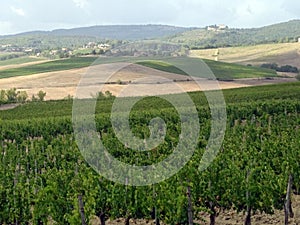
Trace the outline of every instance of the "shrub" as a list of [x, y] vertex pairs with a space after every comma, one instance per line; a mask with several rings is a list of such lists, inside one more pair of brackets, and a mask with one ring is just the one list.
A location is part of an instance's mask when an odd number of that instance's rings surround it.
[[281, 66], [280, 68], [276, 63], [268, 64], [267, 62], [266, 64], [262, 64], [261, 66], [262, 68], [266, 68], [275, 70], [279, 72], [286, 72], [297, 73], [299, 72], [298, 68], [290, 65]]
[[37, 95], [38, 96], [38, 100], [40, 101], [44, 101], [45, 100], [46, 92], [44, 92], [41, 90], [40, 90]]
[[7, 89], [6, 94], [7, 102], [9, 103], [13, 103], [17, 102], [17, 98], [18, 94], [16, 90], [16, 88], [13, 88], [8, 90]]
[[25, 103], [28, 97], [28, 96], [27, 92], [23, 91], [19, 92], [18, 91], [17, 102], [20, 103]]

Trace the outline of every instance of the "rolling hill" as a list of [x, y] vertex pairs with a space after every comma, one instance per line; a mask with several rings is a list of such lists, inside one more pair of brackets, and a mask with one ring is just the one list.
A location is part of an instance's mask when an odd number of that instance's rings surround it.
[[11, 38], [15, 36], [59, 36], [64, 37], [68, 36], [87, 37], [93, 37], [105, 39], [128, 40], [136, 40], [151, 39], [160, 38], [173, 35], [187, 31], [191, 30], [192, 28], [177, 27], [173, 26], [163, 25], [105, 25], [101, 26], [84, 27], [69, 29], [59, 29], [51, 31], [35, 31], [14, 35], [6, 36], [2, 36], [2, 38]]
[[245, 46], [258, 44], [275, 43], [297, 42], [300, 35], [300, 20], [294, 20], [286, 22], [272, 25], [259, 28], [245, 29], [240, 29], [228, 28], [220, 30], [209, 30], [206, 28], [196, 29], [179, 34], [167, 39], [168, 41], [176, 43], [184, 43], [192, 48], [209, 48], [220, 47], [241, 46]]
[[[47, 62], [35, 65], [31, 65], [18, 68], [14, 68], [0, 71], [0, 79], [12, 77], [24, 76], [42, 73], [58, 71], [62, 71], [81, 68], [88, 67], [97, 60], [97, 57], [81, 57], [79, 58], [75, 58], [65, 59]], [[214, 73], [217, 79], [223, 80], [227, 80], [243, 78], [273, 77], [276, 76], [275, 71], [271, 70], [234, 64], [221, 62], [217, 62], [210, 60], [203, 60], [210, 68]], [[141, 58], [141, 60], [137, 62], [137, 64], [159, 70], [176, 74], [186, 75], [186, 73], [178, 68], [163, 62], [163, 58], [160, 60], [151, 61]], [[131, 62], [136, 63], [135, 60], [129, 58], [123, 57], [118, 58], [104, 58], [101, 60], [96, 62], [97, 65], [109, 63], [114, 62]], [[181, 59], [183, 63], [186, 60], [193, 60], [196, 62], [201, 61], [196, 58], [187, 58], [183, 57]]]
[[300, 68], [300, 59], [299, 61], [300, 53], [300, 43], [279, 43], [277, 44], [266, 44], [250, 46], [232, 47], [214, 49], [210, 49], [194, 50], [190, 51], [190, 56], [203, 58], [206, 59], [214, 60], [216, 56], [216, 51], [218, 54], [218, 60], [224, 62], [244, 64], [245, 65], [250, 64], [259, 66], [264, 63], [276, 63], [280, 65], [290, 65], [295, 66]]
[[69, 29], [59, 29], [51, 31], [35, 31], [13, 35], [5, 36], [0, 36], [0, 43], [23, 43], [24, 46], [26, 42], [30, 43], [27, 46], [38, 44], [42, 45], [44, 41], [58, 44], [61, 42], [65, 43], [70, 42], [76, 44], [89, 41], [94, 41], [100, 39], [136, 41], [137, 40], [153, 39], [166, 41], [183, 45], [187, 45], [191, 48], [206, 48], [217, 47], [242, 46], [266, 43], [291, 42], [297, 41], [300, 36], [300, 20], [294, 20], [286, 22], [258, 28], [246, 29], [227, 28], [217, 31], [209, 30], [207, 28], [196, 28], [180, 27], [164, 25], [109, 25], [85, 27]]

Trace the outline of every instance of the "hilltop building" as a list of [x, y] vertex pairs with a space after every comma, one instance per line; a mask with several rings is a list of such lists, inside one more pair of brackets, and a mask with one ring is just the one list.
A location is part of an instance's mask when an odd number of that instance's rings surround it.
[[211, 25], [207, 27], [207, 30], [210, 31], [215, 31], [215, 32], [227, 30], [228, 28], [228, 26], [223, 24], [219, 24], [221, 25]]

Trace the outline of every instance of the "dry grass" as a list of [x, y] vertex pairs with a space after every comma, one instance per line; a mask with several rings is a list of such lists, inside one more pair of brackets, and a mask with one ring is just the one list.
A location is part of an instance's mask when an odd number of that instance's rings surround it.
[[[280, 44], [269, 44], [250, 46], [241, 47], [219, 48], [219, 53], [218, 60], [226, 62], [235, 63], [248, 64], [259, 65], [266, 62], [278, 63], [280, 65], [290, 64], [295, 66], [300, 67], [300, 43], [284, 43]], [[205, 49], [203, 50], [194, 50], [190, 51], [190, 56], [203, 58], [208, 59], [215, 60], [217, 51], [217, 49]]]
[[[138, 65], [132, 64], [113, 75], [108, 82], [114, 82], [114, 84], [99, 84], [99, 77], [96, 76], [91, 79], [89, 86], [87, 86], [87, 97], [91, 97], [90, 90], [102, 90], [102, 92], [108, 91], [117, 96], [133, 96], [142, 95], [144, 96], [156, 94], [167, 94], [205, 90], [209, 90], [216, 89], [216, 82], [204, 79], [194, 78], [197, 82], [193, 81], [187, 81], [190, 77], [160, 71]], [[39, 74], [27, 76], [0, 79], [0, 89], [5, 89], [16, 88], [22, 91], [26, 91], [30, 97], [42, 90], [47, 93], [45, 100], [53, 100], [62, 99], [68, 96], [74, 96], [79, 82], [81, 78], [88, 70], [88, 68], [81, 69], [77, 69]], [[292, 81], [296, 80], [293, 78], [271, 79], [273, 80], [259, 79], [241, 79], [229, 82], [219, 82], [219, 89], [227, 89], [278, 83]], [[105, 70], [105, 65], [95, 66], [100, 70]], [[124, 84], [116, 84], [121, 81]], [[201, 89], [198, 84], [199, 82], [201, 85]]]
[[[134, 96], [142, 94], [144, 95], [161, 94], [168, 94], [201, 90], [195, 82], [191, 81], [187, 82], [188, 77], [181, 75], [158, 71], [153, 69], [137, 65], [132, 65], [115, 74], [110, 78], [109, 82], [117, 82], [121, 81], [125, 84], [115, 84], [97, 85], [99, 81], [98, 77], [94, 77], [88, 89], [97, 89], [103, 88], [101, 92], [109, 91], [118, 96], [123, 91], [123, 96]], [[68, 96], [74, 96], [76, 91], [77, 86], [81, 78], [88, 70], [87, 68], [64, 71], [54, 72], [18, 77], [0, 79], [0, 89], [4, 89], [17, 88], [18, 90], [25, 91], [31, 96], [41, 90], [45, 91], [47, 93], [46, 100], [62, 99]], [[220, 82], [221, 89], [243, 87], [249, 86], [246, 84], [241, 84], [230, 82]], [[214, 89], [212, 81], [203, 80], [202, 83], [206, 81], [204, 89]], [[104, 65], [99, 65], [99, 70], [103, 69]], [[175, 85], [172, 80], [176, 80]], [[87, 97], [90, 97], [89, 92]]]

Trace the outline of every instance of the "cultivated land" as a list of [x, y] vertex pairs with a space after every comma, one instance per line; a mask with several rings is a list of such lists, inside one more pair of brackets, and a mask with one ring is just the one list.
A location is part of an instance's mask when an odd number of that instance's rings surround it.
[[21, 57], [19, 58], [12, 59], [1, 61], [0, 62], [0, 70], [4, 70], [6, 69], [22, 67], [31, 65], [38, 64], [49, 61], [50, 60], [44, 59], [46, 58], [28, 57]]
[[[181, 219], [176, 209], [182, 209], [184, 214], [186, 191], [181, 182], [188, 176], [192, 177], [195, 209], [197, 201], [203, 208], [199, 211], [208, 210], [206, 202], [211, 200], [210, 194], [206, 194], [204, 190], [210, 190], [211, 181], [215, 178], [211, 187], [216, 189], [212, 193], [219, 215], [216, 219], [216, 224], [224, 225], [243, 224], [245, 214], [237, 213], [236, 209], [226, 207], [246, 206], [244, 191], [249, 190], [258, 196], [250, 204], [262, 210], [270, 209], [276, 201], [282, 204], [276, 192], [283, 196], [286, 188], [286, 171], [277, 160], [282, 160], [282, 152], [287, 151], [287, 156], [293, 158], [298, 157], [299, 127], [297, 120], [299, 105], [299, 82], [261, 87], [249, 87], [295, 81], [295, 78], [281, 78], [276, 76], [275, 72], [258, 68], [204, 60], [219, 80], [219, 84], [224, 93], [228, 111], [228, 130], [223, 149], [211, 167], [204, 173], [194, 175], [186, 166], [187, 174], [178, 174], [174, 181], [169, 180], [157, 186], [160, 204], [161, 219], [173, 224]], [[29, 157], [35, 159], [35, 166], [42, 168], [40, 175], [21, 161], [22, 168], [27, 168], [25, 178], [21, 172], [18, 176], [20, 180], [27, 178], [28, 189], [19, 190], [21, 196], [29, 196], [35, 204], [15, 208], [21, 212], [26, 211], [28, 220], [39, 217], [46, 221], [63, 221], [72, 224], [79, 223], [78, 210], [69, 211], [77, 207], [78, 186], [85, 193], [83, 199], [91, 225], [100, 225], [100, 220], [94, 216], [98, 208], [92, 213], [88, 207], [95, 207], [99, 204], [108, 204], [104, 210], [107, 216], [122, 218], [128, 215], [122, 211], [127, 210], [130, 203], [134, 218], [149, 218], [147, 219], [131, 219], [129, 224], [149, 225], [154, 223], [148, 215], [153, 203], [151, 199], [153, 190], [135, 189], [120, 187], [101, 179], [86, 165], [81, 164], [75, 168], [81, 155], [73, 142], [70, 121], [72, 110], [72, 100], [62, 101], [36, 102], [19, 105], [8, 105], [0, 113], [0, 119], [3, 130], [0, 136], [8, 146], [2, 149], [5, 167], [13, 174], [19, 165], [8, 163], [11, 159]], [[98, 75], [110, 71], [111, 67], [103, 62], [89, 68], [85, 67], [95, 58], [86, 57], [28, 65], [0, 71], [0, 89], [15, 88], [26, 91], [30, 96], [42, 90], [47, 93], [46, 100], [53, 100], [75, 95], [77, 86], [84, 74], [89, 74], [89, 80], [85, 85], [87, 98], [91, 97], [93, 91], [97, 91], [101, 88], [102, 92], [109, 91], [118, 96], [133, 96], [157, 94], [175, 94], [189, 91], [200, 112], [205, 111], [205, 100], [203, 94], [195, 91], [216, 89], [214, 80], [194, 76], [192, 79], [179, 69], [160, 61], [143, 61], [136, 64], [127, 64], [107, 80]], [[159, 111], [173, 117], [172, 110], [168, 111], [170, 107], [155, 99], [146, 101], [135, 108], [138, 130], [144, 129], [139, 117], [143, 112], [152, 113], [151, 107], [159, 107]], [[283, 210], [275, 210], [275, 214], [257, 213], [252, 216], [252, 225], [274, 225], [283, 223], [284, 214]], [[109, 128], [105, 125], [99, 132], [116, 153], [126, 159], [126, 149], [122, 149], [115, 140], [110, 138]], [[99, 100], [96, 110], [102, 113], [98, 118], [107, 117], [113, 98]], [[300, 201], [299, 196], [292, 194], [292, 205], [295, 214], [289, 223], [298, 224], [300, 216]], [[244, 164], [253, 169], [252, 187], [248, 190], [247, 172], [243, 166]], [[210, 128], [204, 122], [199, 147], [205, 142], [205, 133]], [[209, 213], [199, 213], [204, 221], [196, 221], [202, 224], [209, 225]], [[105, 222], [109, 225], [125, 224], [124, 218]], [[288, 163], [297, 171], [299, 165], [287, 157], [283, 162]], [[27, 150], [18, 152], [18, 145], [14, 146], [15, 141], [21, 142], [20, 146], [26, 146]], [[59, 211], [51, 206], [59, 204], [60, 199], [64, 201]], [[230, 192], [225, 192], [218, 185], [223, 182]], [[48, 180], [47, 183], [35, 183], [37, 178]], [[299, 175], [295, 172], [295, 184], [298, 188]], [[36, 186], [40, 186], [38, 196], [34, 195]], [[268, 180], [279, 183], [271, 187]], [[12, 182], [5, 173], [7, 181], [3, 186]], [[168, 140], [174, 140], [175, 136], [168, 134]], [[71, 163], [65, 167], [65, 156]], [[67, 171], [70, 176], [62, 175], [60, 171]], [[267, 175], [267, 183], [260, 175], [262, 174]], [[63, 189], [51, 184], [63, 184]], [[75, 172], [79, 166], [81, 177]], [[17, 135], [11, 134], [10, 130], [16, 130]], [[272, 149], [272, 161], [268, 155]], [[219, 171], [226, 171], [228, 166], [228, 175]], [[7, 201], [3, 201], [3, 207], [6, 208]], [[288, 144], [282, 146], [278, 144], [278, 137], [280, 143]], [[125, 202], [124, 206], [116, 206], [116, 201], [119, 205]], [[202, 83], [202, 90], [196, 83]], [[100, 186], [90, 187], [99, 182]], [[143, 212], [138, 210], [146, 205]], [[130, 160], [136, 157], [129, 154]], [[169, 146], [163, 149], [169, 152]], [[94, 199], [91, 193], [99, 197]], [[285, 122], [285, 126], [277, 125]], [[218, 208], [219, 203], [224, 210]], [[136, 195], [135, 199], [127, 200]], [[222, 201], [217, 201], [220, 195]], [[13, 198], [7, 194], [9, 200]], [[31, 210], [35, 210], [31, 217]], [[292, 156], [289, 150], [293, 149]], [[173, 127], [172, 132], [177, 130]], [[119, 197], [114, 195], [120, 193]], [[113, 211], [116, 208], [121, 210]], [[202, 151], [202, 146], [198, 150]], [[265, 157], [262, 161], [260, 157]]]
[[[101, 92], [109, 91], [114, 95], [118, 96], [121, 91], [129, 86], [131, 87], [131, 91], [126, 93], [128, 95], [135, 96], [140, 94], [145, 95], [150, 95], [153, 93], [167, 94], [181, 92], [178, 88], [174, 88], [173, 80], [178, 80], [175, 84], [180, 86], [182, 90], [187, 92], [200, 90], [199, 86], [194, 81], [187, 81], [190, 77], [160, 71], [137, 65], [132, 65], [115, 74], [111, 79], [107, 81], [113, 84], [101, 84], [97, 85], [91, 84], [89, 88], [103, 88]], [[40, 90], [47, 92], [46, 99], [49, 100], [62, 99], [68, 96], [74, 96], [78, 85], [82, 76], [89, 71], [85, 68], [72, 70], [55, 72], [51, 72], [27, 76], [0, 79], [0, 89], [5, 89], [16, 88], [21, 91], [25, 91], [30, 95], [35, 94]], [[240, 84], [237, 82], [219, 82], [221, 88], [223, 89], [243, 87], [250, 86], [247, 84]], [[201, 80], [207, 83], [207, 89], [216, 89], [213, 87], [214, 81]], [[167, 82], [162, 80], [160, 81], [161, 77], [170, 80]], [[103, 69], [103, 66], [96, 66], [100, 69]], [[96, 83], [100, 81], [96, 78], [94, 80]], [[91, 97], [90, 93], [85, 97]], [[141, 80], [139, 79], [148, 79], [146, 80]]]
[[280, 65], [285, 65], [289, 64], [300, 68], [300, 62], [299, 58], [300, 54], [300, 43], [283, 43], [281, 44], [267, 44], [251, 46], [237, 47], [233, 47], [213, 49], [194, 50], [190, 51], [190, 56], [203, 58], [212, 60], [216, 60], [215, 59], [218, 54], [218, 60], [221, 61], [233, 63], [238, 63], [246, 65], [249, 64], [256, 65], [260, 65], [264, 63], [277, 63]]
[[[18, 90], [25, 91], [31, 96], [41, 90], [46, 91], [46, 100], [62, 99], [69, 96], [74, 96], [80, 79], [87, 73], [95, 70], [102, 71], [106, 71], [106, 64], [112, 60], [108, 58], [99, 59], [97, 63], [89, 69], [88, 66], [98, 58], [92, 57], [77, 58], [44, 62], [34, 65], [21, 66], [18, 68], [0, 70], [0, 89], [4, 89], [17, 88]], [[189, 77], [182, 71], [172, 66], [161, 61], [141, 61], [137, 64], [133, 64], [124, 68], [116, 73], [108, 80], [102, 81], [100, 85], [95, 76], [94, 81], [103, 92], [108, 91], [115, 95], [119, 95], [122, 90], [127, 89], [127, 95], [151, 95], [151, 93], [156, 93], [167, 94], [172, 93], [198, 91], [200, 90], [199, 85]], [[263, 69], [213, 61], [209, 60], [205, 60], [205, 62], [215, 74], [216, 78], [220, 79], [219, 84], [221, 89], [237, 88], [258, 85], [297, 81], [293, 78], [277, 78], [275, 72], [267, 69]], [[202, 90], [207, 90], [218, 89], [216, 82], [211, 80], [194, 77], [192, 78], [201, 83]], [[182, 89], [174, 88], [174, 81], [180, 88]], [[94, 84], [90, 84], [90, 88], [98, 88]], [[126, 61], [127, 58], [120, 58], [119, 61]], [[160, 78], [169, 79], [161, 81]], [[144, 79], [143, 81], [137, 79]]]
[[[262, 209], [267, 209], [271, 207], [268, 200], [280, 201], [280, 195], [284, 196], [286, 181], [284, 172], [287, 168], [281, 165], [288, 162], [294, 167], [296, 191], [299, 186], [298, 161], [299, 151], [299, 119], [297, 115], [299, 111], [299, 82], [296, 83], [244, 88], [224, 91], [228, 112], [228, 128], [222, 151], [208, 170], [197, 175], [192, 174], [193, 170], [185, 167], [186, 172], [155, 186], [160, 203], [156, 203], [160, 209], [160, 219], [170, 220], [177, 215], [177, 209], [184, 209], [186, 205], [186, 187], [181, 188], [182, 182], [188, 175], [193, 181], [193, 207], [197, 208], [196, 204], [198, 200], [202, 211], [207, 210], [205, 202], [210, 200], [210, 191], [205, 184], [212, 182], [213, 189], [211, 194], [221, 196], [221, 201], [216, 202], [227, 209], [221, 210], [216, 206], [219, 215], [216, 219], [216, 224], [224, 225], [243, 224], [246, 215], [233, 209], [228, 209], [226, 198], [234, 207], [240, 204], [244, 206], [245, 191], [249, 184], [246, 180], [247, 174], [243, 165], [248, 165], [253, 174], [251, 178], [251, 192], [256, 194], [251, 203], [259, 208], [262, 203]], [[150, 217], [151, 203], [153, 187], [137, 188], [119, 186], [99, 177], [91, 168], [80, 160], [80, 165], [78, 160], [81, 156], [72, 138], [70, 119], [72, 112], [72, 100], [63, 101], [35, 102], [25, 104], [11, 110], [0, 112], [2, 136], [5, 145], [1, 150], [4, 165], [0, 171], [0, 176], [5, 177], [2, 193], [9, 187], [13, 189], [9, 184], [13, 182], [14, 176], [17, 172], [19, 181], [24, 181], [28, 188], [16, 187], [18, 191], [14, 194], [8, 191], [4, 198], [9, 199], [0, 206], [4, 208], [13, 201], [13, 196], [18, 195], [16, 209], [21, 212], [25, 210], [28, 220], [39, 217], [49, 221], [66, 221], [62, 215], [72, 215], [74, 220], [81, 221], [77, 210], [71, 210], [77, 207], [77, 189], [84, 192], [85, 209], [89, 209], [94, 206], [95, 199], [101, 199], [96, 204], [109, 204], [105, 210], [107, 216], [112, 215], [121, 218], [126, 216], [122, 209], [128, 209], [128, 204], [133, 204], [130, 209], [140, 215], [139, 208], [144, 207], [143, 215], [149, 219], [131, 219], [129, 224], [149, 225], [154, 223]], [[113, 99], [103, 99], [98, 102], [96, 110], [103, 113], [97, 119], [103, 118], [99, 124], [101, 133], [107, 144], [114, 150], [115, 139], [110, 138], [109, 125], [105, 124]], [[147, 99], [134, 109], [136, 113], [134, 121], [144, 112], [151, 115], [157, 108], [168, 115], [173, 115], [170, 106], [155, 99]], [[252, 225], [272, 225], [283, 224], [284, 215], [283, 210], [275, 210], [275, 214], [271, 215], [257, 212], [252, 218]], [[292, 194], [292, 205], [295, 215], [290, 221], [291, 224], [299, 224], [300, 206], [299, 196]], [[200, 109], [199, 113], [206, 111], [205, 106], [202, 102], [205, 98], [201, 92], [189, 94]], [[14, 161], [18, 156], [22, 159], [34, 160], [42, 172], [38, 173], [26, 166], [27, 160]], [[118, 219], [105, 223], [109, 225], [125, 224], [124, 219]], [[28, 196], [35, 204], [29, 205], [22, 202], [21, 196]], [[206, 222], [199, 223], [207, 225], [209, 220], [209, 215], [205, 213], [198, 213]], [[208, 128], [207, 123], [202, 121], [204, 137]], [[15, 168], [18, 162], [25, 171], [20, 173]], [[139, 130], [144, 129], [139, 119], [136, 124]], [[200, 118], [209, 119], [209, 111]], [[91, 224], [96, 225], [101, 224], [96, 218]], [[87, 215], [95, 215], [90, 210], [86, 210]], [[34, 191], [37, 186], [39, 190], [38, 196]], [[199, 151], [203, 148], [201, 137]], [[74, 172], [77, 168], [80, 172], [80, 176]], [[276, 182], [274, 186], [269, 184], [271, 180]], [[169, 211], [171, 216], [163, 216]], [[126, 150], [122, 148], [118, 154]], [[174, 222], [160, 224], [176, 224]], [[114, 207], [121, 210], [113, 211]], [[224, 185], [229, 188], [223, 190]], [[199, 201], [202, 197], [206, 201]], [[57, 208], [58, 203], [61, 207]], [[289, 156], [284, 154], [293, 154]]]

